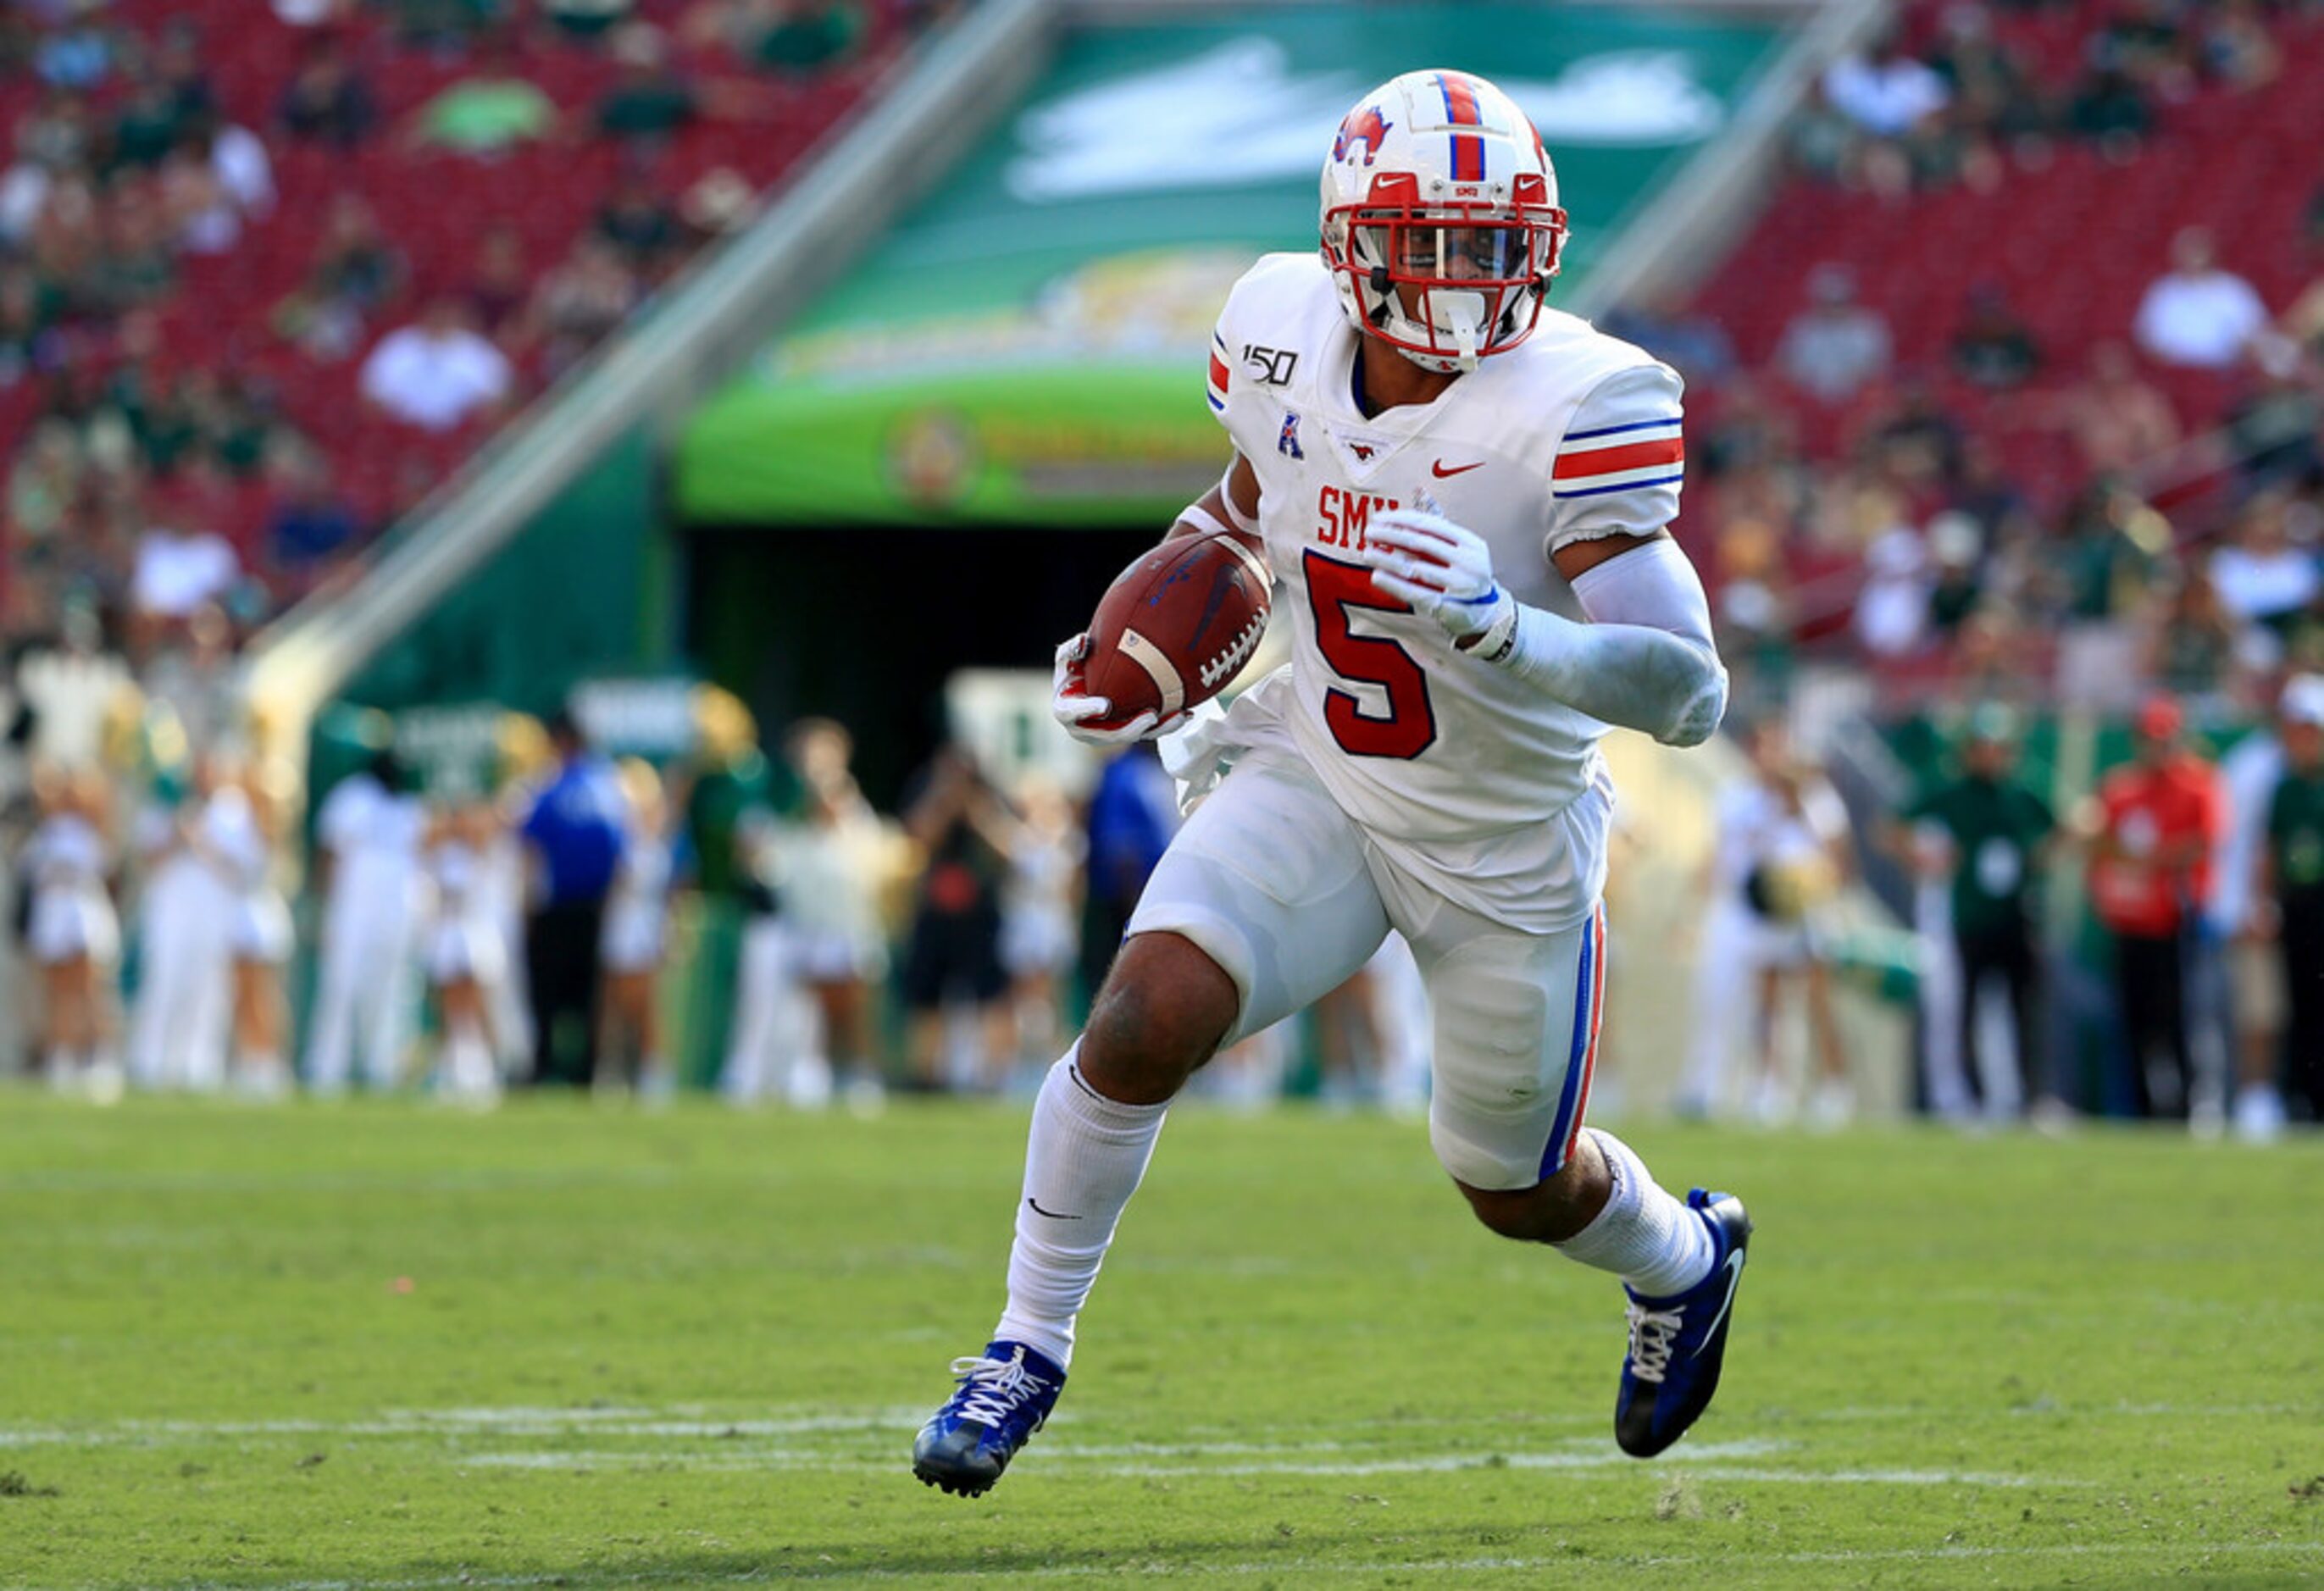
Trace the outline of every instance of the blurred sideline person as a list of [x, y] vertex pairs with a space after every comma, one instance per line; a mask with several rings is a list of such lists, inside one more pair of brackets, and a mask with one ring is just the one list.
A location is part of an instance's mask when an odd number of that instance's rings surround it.
[[2188, 992], [2197, 918], [2209, 893], [2211, 857], [2225, 823], [2225, 799], [2213, 769], [2182, 744], [2183, 713], [2175, 699], [2159, 693], [2144, 702], [2135, 716], [2136, 761], [2108, 775], [2080, 814], [2079, 827], [2090, 850], [2088, 886], [2096, 914], [2114, 936], [2116, 984], [2126, 1046], [2127, 1101], [2136, 1117], [2169, 1116], [2201, 1125], [2202, 1086], [2216, 1090], [2223, 1079], [2200, 1077]]
[[233, 1016], [231, 946], [220, 926], [236, 917], [237, 902], [227, 878], [200, 851], [197, 835], [208, 812], [204, 780], [198, 776], [190, 786], [177, 779], [157, 779], [134, 825], [143, 876], [136, 904], [139, 979], [130, 1010], [126, 1050], [128, 1081], [140, 1089], [212, 1088], [224, 1079]]
[[1757, 722], [1743, 738], [1753, 775], [1723, 783], [1714, 801], [1712, 841], [1690, 897], [1703, 903], [1694, 927], [1696, 942], [1692, 1025], [1685, 1072], [1672, 1108], [1682, 1117], [1706, 1118], [1720, 1114], [1729, 1102], [1730, 1068], [1738, 1037], [1757, 1032], [1761, 970], [1766, 948], [1758, 915], [1747, 896], [1747, 885], [1757, 860], [1772, 791], [1758, 769], [1787, 753], [1788, 735], [1777, 720]]
[[281, 974], [294, 949], [294, 932], [287, 901], [273, 881], [274, 844], [271, 814], [254, 778], [229, 775], [217, 778], [199, 821], [198, 843], [232, 905], [227, 943], [231, 959], [231, 1005], [234, 1049], [229, 1077], [235, 1090], [254, 1099], [281, 1098], [293, 1087], [285, 1052], [287, 1016]]
[[39, 970], [43, 995], [42, 1065], [50, 1084], [59, 1090], [86, 1089], [100, 1095], [118, 1093], [117, 1081], [110, 1076], [110, 1020], [106, 983], [119, 961], [119, 928], [108, 885], [113, 864], [105, 836], [107, 805], [103, 781], [94, 770], [75, 774], [42, 767], [33, 775], [40, 820], [18, 861], [31, 893], [26, 948]]
[[2263, 1143], [2280, 1135], [2286, 1116], [2279, 1076], [2290, 1016], [2281, 945], [2275, 942], [2275, 906], [2268, 891], [2272, 801], [2287, 771], [2286, 742], [2297, 723], [2324, 723], [2324, 676], [2309, 674], [2287, 678], [2277, 694], [2268, 722], [2239, 740], [2220, 762], [2219, 774], [2229, 808], [2225, 833], [2215, 856], [2215, 880], [2209, 912], [2214, 935], [2224, 945], [2237, 1062], [2233, 1114], [2238, 1136]]
[[995, 1068], [1006, 1065], [1016, 1051], [1009, 1001], [1009, 980], [1000, 958], [1001, 895], [1016, 818], [967, 747], [947, 741], [908, 785], [902, 804], [903, 826], [925, 856], [899, 989], [908, 1014], [908, 1084], [920, 1090], [947, 1088], [951, 1017], [958, 1007], [973, 1012], [980, 1048], [972, 1081], [988, 1086], [999, 1081]]
[[[2041, 952], [2034, 915], [2040, 871], [2057, 827], [2048, 805], [2017, 777], [2017, 724], [2007, 709], [1989, 704], [1972, 713], [1960, 755], [1960, 776], [1924, 793], [1886, 828], [1887, 848], [1914, 865], [1920, 876], [1949, 881], [1947, 910], [1958, 979], [1956, 1028], [1965, 1062], [1964, 1082], [1991, 1117], [2008, 1118], [2036, 1104], [2053, 1115], [2058, 1107], [2039, 1062], [2037, 1009]], [[1980, 998], [1997, 979], [2008, 1003], [2010, 1053], [2006, 1058], [1987, 1054], [1981, 1040]], [[1947, 840], [1941, 851], [1917, 846], [1905, 824], [1938, 828]]]
[[876, 1100], [881, 1091], [874, 1055], [874, 995], [889, 962], [879, 916], [877, 893], [883, 839], [881, 824], [852, 774], [853, 738], [834, 721], [810, 717], [793, 725], [786, 739], [786, 751], [799, 787], [798, 809], [773, 832], [776, 890], [784, 906], [782, 979], [794, 989], [804, 989], [812, 1007], [813, 1030], [792, 1056], [783, 1091], [794, 1103], [816, 1104], [840, 1085], [859, 1108]]
[[1616, 724], [1692, 746], [1715, 731], [1728, 692], [1702, 584], [1669, 535], [1683, 474], [1679, 378], [1640, 351], [1543, 305], [1565, 235], [1552, 169], [1535, 128], [1499, 88], [1468, 73], [1406, 73], [1361, 97], [1343, 121], [1323, 168], [1322, 252], [1265, 255], [1233, 288], [1213, 336], [1207, 398], [1235, 444], [1228, 471], [1165, 535], [1234, 537], [1281, 580], [1293, 661], [1197, 725], [1115, 710], [1088, 691], [1089, 636], [1056, 650], [1054, 713], [1081, 738], [1118, 743], [1185, 727], [1171, 750], [1189, 791], [1209, 791], [1154, 870], [1084, 1033], [1047, 1073], [1034, 1108], [1003, 1312], [983, 1350], [954, 1361], [956, 1387], [914, 1442], [915, 1475], [955, 1494], [982, 1494], [1051, 1413], [1067, 1375], [1079, 1315], [1176, 1096], [1213, 1053], [1309, 1005], [1369, 961], [1391, 927], [1406, 934], [1427, 979], [1435, 1022], [1430, 1140], [1442, 1166], [1482, 1225], [1622, 1279], [1629, 1329], [1613, 1421], [1623, 1450], [1650, 1458], [1681, 1438], [1715, 1393], [1751, 1225], [1739, 1200], [1702, 1189], [1674, 1199], [1624, 1144], [1584, 1122], [1602, 1015], [1606, 851], [1613, 791], [1598, 740]]
[[569, 712], [560, 711], [548, 726], [558, 765], [549, 783], [537, 795], [520, 828], [530, 853], [533, 905], [526, 926], [526, 974], [534, 1028], [533, 1086], [586, 1087], [595, 1076], [601, 944], [606, 898], [614, 880], [623, 845], [622, 794], [610, 766], [588, 747], [580, 726]]
[[316, 823], [318, 887], [326, 896], [317, 994], [304, 1072], [310, 1090], [327, 1096], [346, 1090], [356, 1046], [360, 1045], [364, 1080], [374, 1090], [392, 1088], [400, 1080], [410, 1031], [413, 978], [423, 912], [420, 852], [429, 825], [425, 805], [407, 789], [407, 773], [392, 751], [380, 751], [365, 768], [339, 781], [326, 798]]
[[502, 1082], [490, 1035], [484, 989], [497, 975], [504, 947], [484, 878], [484, 861], [497, 824], [491, 805], [478, 798], [451, 805], [433, 824], [425, 860], [433, 889], [433, 913], [427, 937], [426, 970], [435, 996], [441, 1044], [434, 1085], [439, 1097], [464, 1104], [490, 1105], [499, 1098]]
[[1017, 794], [1022, 816], [1012, 839], [1003, 894], [1001, 954], [1010, 979], [1017, 1053], [1009, 1061], [1052, 1055], [1060, 1042], [1064, 983], [1076, 959], [1085, 840], [1065, 793], [1045, 779], [1028, 779]]
[[2301, 1095], [2310, 1122], [2324, 1123], [2324, 704], [2314, 691], [2304, 689], [2296, 698], [2288, 694], [2282, 732], [2286, 768], [2270, 800], [2267, 821], [2267, 880], [2274, 908], [2272, 926], [2278, 942], [2288, 998], [2288, 1044], [2293, 1088]]
[[1819, 768], [1794, 753], [1786, 737], [1755, 739], [1755, 763], [1768, 798], [1755, 834], [1753, 860], [1743, 887], [1758, 944], [1758, 1079], [1753, 1113], [1763, 1125], [1787, 1121], [1795, 1112], [1796, 1090], [1783, 1078], [1777, 1040], [1785, 993], [1796, 989], [1805, 1019], [1812, 1080], [1806, 1086], [1808, 1119], [1818, 1127], [1841, 1126], [1854, 1115], [1853, 1086], [1832, 1001], [1829, 915], [1851, 869], [1847, 811]]
[[629, 758], [621, 764], [620, 776], [629, 814], [622, 857], [607, 902], [601, 952], [604, 976], [595, 1085], [602, 1090], [632, 1090], [650, 1099], [666, 1099], [675, 1087], [675, 1077], [662, 1051], [657, 996], [667, 945], [669, 892], [673, 864], [668, 811], [660, 781], [650, 764]]

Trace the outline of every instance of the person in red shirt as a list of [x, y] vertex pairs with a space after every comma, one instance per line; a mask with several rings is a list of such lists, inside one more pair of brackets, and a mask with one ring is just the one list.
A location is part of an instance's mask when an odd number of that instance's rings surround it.
[[[2177, 702], [2160, 694], [2145, 701], [2136, 715], [2137, 759], [2103, 780], [2080, 824], [2090, 848], [2088, 884], [2095, 913], [2114, 935], [2119, 1008], [2129, 1052], [2131, 1094], [2139, 1115], [2187, 1114], [2194, 1081], [2187, 997], [2189, 943], [2211, 887], [2211, 854], [2227, 822], [2227, 800], [2216, 769], [2182, 742], [2183, 717]], [[2148, 1081], [2157, 1051], [2169, 1060], [2172, 1073], [2158, 1080], [2176, 1084], [2159, 1098]]]

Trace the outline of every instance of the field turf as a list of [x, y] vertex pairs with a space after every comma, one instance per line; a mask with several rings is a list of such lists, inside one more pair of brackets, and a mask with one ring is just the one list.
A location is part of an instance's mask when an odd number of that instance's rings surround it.
[[1241, 1586], [2292, 1586], [2324, 1580], [2324, 1142], [2255, 1152], [2156, 1134], [2091, 1131], [2062, 1142], [1874, 1128], [1828, 1138], [1641, 1126], [1630, 1136], [1668, 1184], [1708, 1180], [1746, 1194], [1759, 1222], [1720, 1403], [1681, 1448], [1643, 1466], [1616, 1454], [1609, 1420], [1623, 1335], [1615, 1283], [1473, 1226], [1411, 1124], [1292, 1111], [1252, 1118], [1188, 1109], [1173, 1121], [1100, 1285], [1059, 1416], [990, 1497], [969, 1503], [922, 1488], [907, 1473], [910, 1432], [995, 1315], [1022, 1138], [1020, 1108], [900, 1105], [876, 1120], [732, 1115], [701, 1105], [653, 1116], [531, 1100], [481, 1118], [403, 1103], [260, 1109], [161, 1100], [99, 1111], [21, 1091], [0, 1095], [0, 1586], [672, 1586], [735, 1583], [1018, 1586], [1101, 1580]]

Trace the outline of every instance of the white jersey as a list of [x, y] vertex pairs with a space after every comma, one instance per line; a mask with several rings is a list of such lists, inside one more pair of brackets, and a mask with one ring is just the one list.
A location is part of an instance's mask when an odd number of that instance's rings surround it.
[[1364, 416], [1353, 398], [1357, 340], [1326, 270], [1313, 254], [1266, 256], [1236, 286], [1220, 318], [1211, 362], [1210, 401], [1261, 484], [1260, 533], [1294, 634], [1293, 662], [1237, 704], [1236, 735], [1258, 742], [1278, 722], [1342, 807], [1402, 863], [1462, 905], [1509, 925], [1552, 933], [1585, 918], [1602, 887], [1611, 787], [1597, 745], [1607, 726], [1553, 700], [1518, 676], [1458, 654], [1437, 624], [1373, 592], [1369, 569], [1353, 559], [1371, 517], [1399, 506], [1443, 513], [1489, 544], [1497, 576], [1518, 601], [1579, 618], [1575, 599], [1548, 555], [1577, 540], [1657, 531], [1676, 517], [1682, 465], [1680, 378], [1644, 353], [1568, 315], [1547, 309], [1525, 344], [1488, 358], [1432, 401]]

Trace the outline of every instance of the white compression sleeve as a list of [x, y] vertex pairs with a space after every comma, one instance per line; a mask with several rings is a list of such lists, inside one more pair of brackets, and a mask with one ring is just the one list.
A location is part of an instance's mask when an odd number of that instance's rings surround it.
[[1682, 550], [1665, 535], [1593, 566], [1572, 583], [1590, 622], [1578, 623], [1541, 609], [1518, 605], [1515, 628], [1485, 659], [1510, 669], [1567, 704], [1602, 722], [1647, 732], [1665, 743], [1691, 747], [1709, 738], [1720, 722], [1726, 703], [1728, 677], [1715, 650], [1708, 602], [1701, 581]]

